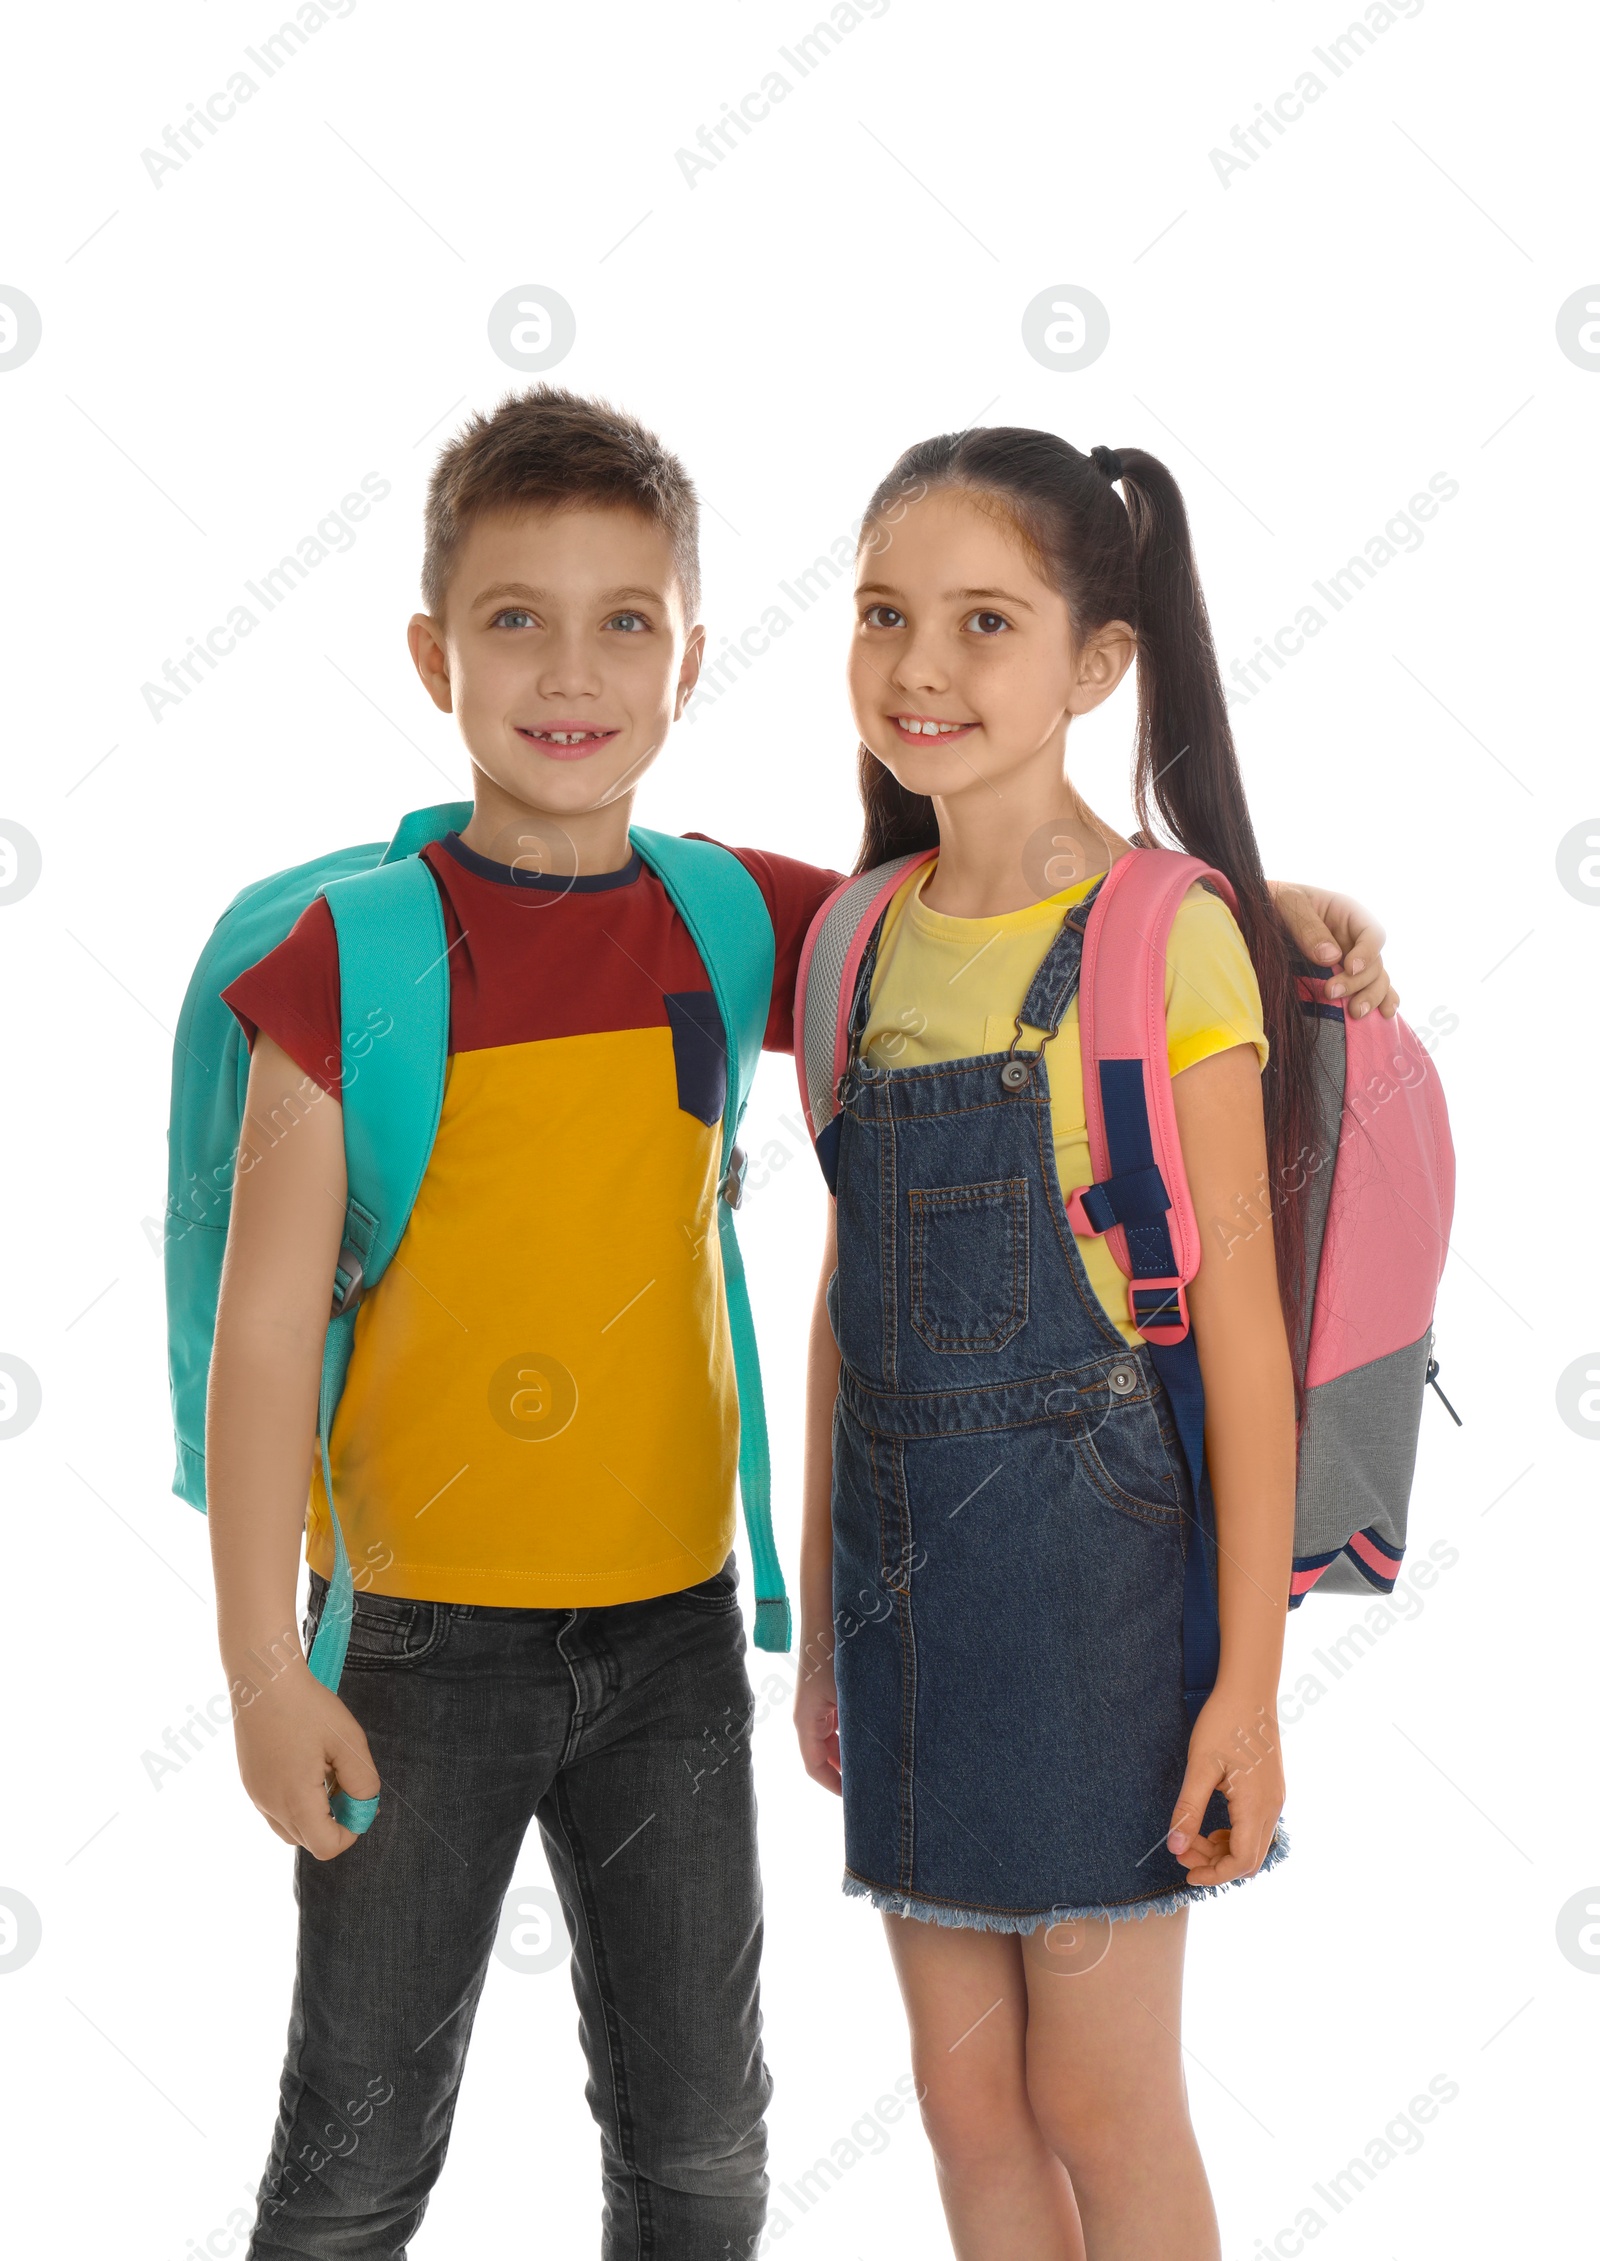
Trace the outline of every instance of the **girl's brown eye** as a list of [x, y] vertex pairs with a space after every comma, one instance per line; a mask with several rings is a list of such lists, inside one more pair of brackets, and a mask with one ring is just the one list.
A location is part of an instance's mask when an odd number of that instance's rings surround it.
[[903, 624], [903, 617], [891, 606], [879, 604], [868, 608], [863, 617], [864, 624], [868, 626], [890, 628]]
[[966, 626], [975, 628], [977, 633], [984, 636], [993, 636], [1009, 628], [1010, 624], [1003, 616], [991, 611], [981, 611], [970, 616]]

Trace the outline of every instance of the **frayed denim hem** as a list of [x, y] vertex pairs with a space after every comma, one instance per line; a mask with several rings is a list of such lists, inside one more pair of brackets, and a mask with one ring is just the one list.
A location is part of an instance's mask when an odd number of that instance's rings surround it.
[[[1044, 1911], [1016, 1913], [935, 1901], [876, 1886], [847, 1872], [842, 1882], [845, 1895], [866, 1898], [878, 1910], [950, 1928], [965, 1928], [1011, 1934], [1027, 1934], [1056, 1924], [1097, 1920], [1117, 1922], [1174, 1914], [1189, 1904], [1216, 1897], [1254, 1880], [1244, 1875], [1222, 1884], [1181, 1887], [1146, 1899], [1117, 1905], [1055, 1906]], [[1257, 1877], [1276, 1867], [1289, 1853], [1289, 1836], [1280, 1821]]]

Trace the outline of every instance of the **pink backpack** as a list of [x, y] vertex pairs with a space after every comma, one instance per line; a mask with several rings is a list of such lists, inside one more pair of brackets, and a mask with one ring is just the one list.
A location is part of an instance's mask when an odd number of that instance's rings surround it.
[[[1314, 1283], [1305, 1351], [1306, 1409], [1300, 1432], [1291, 1608], [1311, 1590], [1389, 1593], [1402, 1568], [1423, 1390], [1436, 1376], [1431, 1327], [1454, 1204], [1454, 1154], [1437, 1071], [1407, 1023], [1372, 1012], [1355, 1021], [1325, 995], [1325, 977], [1300, 977], [1301, 1011], [1315, 1018], [1319, 1141], [1292, 1193], [1308, 1186], [1307, 1273]], [[1116, 861], [1095, 893], [1086, 918], [1078, 1006], [1088, 1138], [1096, 1183], [1064, 1192], [1075, 1232], [1103, 1233], [1129, 1284], [1129, 1309], [1174, 1403], [1208, 1546], [1188, 1550], [1195, 1577], [1186, 1605], [1187, 1685], [1208, 1688], [1207, 1652], [1215, 1642], [1215, 1596], [1201, 1591], [1200, 1570], [1212, 1536], [1203, 1472], [1203, 1397], [1184, 1293], [1204, 1255], [1179, 1148], [1166, 1048], [1165, 949], [1176, 907], [1197, 880], [1235, 904], [1230, 882], [1198, 860], [1167, 850], [1134, 850]], [[865, 952], [894, 893], [932, 849], [845, 881], [819, 909], [802, 952], [796, 999], [796, 1056], [803, 1110], [829, 1176], [838, 1098]], [[1260, 1228], [1261, 1201], [1241, 1205], [1240, 1232]]]

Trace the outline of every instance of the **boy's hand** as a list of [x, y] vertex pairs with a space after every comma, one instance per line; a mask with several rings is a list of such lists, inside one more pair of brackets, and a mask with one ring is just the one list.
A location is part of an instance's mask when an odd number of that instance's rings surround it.
[[821, 1659], [816, 1641], [807, 1639], [803, 1627], [793, 1716], [802, 1760], [808, 1775], [837, 1795], [842, 1795], [842, 1778], [839, 1748], [837, 1691], [831, 1658]]
[[1326, 991], [1331, 1000], [1345, 999], [1351, 1017], [1360, 1019], [1375, 1008], [1392, 1020], [1400, 1000], [1381, 959], [1385, 930], [1353, 898], [1301, 883], [1268, 881], [1278, 911], [1304, 956], [1336, 972]]
[[332, 1860], [359, 1840], [356, 1835], [335, 1821], [329, 1810], [329, 1777], [353, 1799], [376, 1797], [381, 1785], [362, 1728], [340, 1698], [314, 1678], [303, 1661], [277, 1673], [235, 1717], [235, 1735], [240, 1774], [247, 1792], [276, 1834], [286, 1842], [304, 1847], [318, 1860]]
[[[1219, 1686], [1204, 1706], [1192, 1730], [1186, 1775], [1174, 1810], [1167, 1846], [1188, 1872], [1187, 1881], [1196, 1887], [1221, 1884], [1256, 1873], [1270, 1849], [1285, 1793], [1275, 1702], [1232, 1695]], [[1199, 1832], [1212, 1793], [1220, 1787], [1228, 1804], [1230, 1826], [1206, 1836]]]

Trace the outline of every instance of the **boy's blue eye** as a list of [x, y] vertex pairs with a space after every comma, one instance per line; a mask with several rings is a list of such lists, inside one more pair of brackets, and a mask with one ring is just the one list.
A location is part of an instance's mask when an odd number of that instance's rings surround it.
[[970, 616], [964, 625], [969, 628], [976, 626], [976, 632], [981, 636], [991, 637], [1010, 627], [1010, 623], [1000, 614], [990, 611], [979, 611]]
[[895, 608], [886, 604], [875, 604], [867, 609], [863, 615], [863, 624], [874, 627], [890, 628], [904, 625], [904, 616]]
[[490, 623], [491, 627], [507, 626], [517, 628], [533, 625], [534, 615], [522, 608], [507, 608], [494, 616]]
[[606, 625], [614, 628], [621, 627], [628, 633], [647, 632], [649, 624], [642, 615], [632, 612], [624, 612], [612, 616]]

